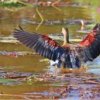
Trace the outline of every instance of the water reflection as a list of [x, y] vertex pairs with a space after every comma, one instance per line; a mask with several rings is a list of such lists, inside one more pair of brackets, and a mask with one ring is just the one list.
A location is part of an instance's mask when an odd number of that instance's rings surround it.
[[[36, 54], [33, 51], [18, 43], [2, 43], [4, 42], [0, 43], [0, 89], [1, 91], [0, 98], [3, 99], [53, 99], [80, 100], [99, 100], [100, 94], [99, 96], [100, 89], [99, 91], [100, 85], [100, 75], [90, 74], [91, 72], [96, 73], [100, 66], [97, 67], [97, 65], [91, 67], [91, 64], [88, 71], [87, 72], [89, 73], [72, 73], [62, 74], [56, 77], [54, 76], [49, 76], [46, 74], [47, 70], [52, 70], [47, 67], [49, 66], [50, 68], [48, 61]], [[77, 33], [78, 30], [80, 30], [80, 25], [79, 20], [82, 19], [88, 22], [92, 22], [92, 24], [100, 21], [100, 15], [96, 13], [96, 8], [87, 5], [81, 6], [74, 5], [70, 5], [68, 6], [60, 7], [61, 11], [56, 11], [56, 9], [50, 7], [46, 8], [45, 7], [39, 8], [45, 19], [45, 20], [42, 26], [36, 31], [36, 26], [40, 23], [40, 19], [33, 8], [29, 8], [25, 7], [19, 9], [19, 8], [15, 11], [10, 11], [10, 9], [8, 9], [0, 8], [0, 36], [4, 36], [3, 37], [11, 35], [14, 29], [20, 24], [23, 28], [24, 29], [30, 32], [34, 32], [32, 31], [38, 32], [42, 34], [49, 34], [54, 33], [52, 34], [57, 34], [61, 32], [61, 27], [66, 26], [69, 28], [70, 32], [70, 38], [74, 38], [78, 37], [80, 38], [86, 34], [81, 33]], [[35, 16], [34, 18], [31, 16]], [[78, 22], [74, 21], [78, 20]], [[28, 54], [26, 53], [24, 52], [28, 52]], [[96, 61], [99, 62], [99, 60]], [[56, 68], [52, 69], [53, 70]], [[93, 69], [95, 68], [96, 70]]]

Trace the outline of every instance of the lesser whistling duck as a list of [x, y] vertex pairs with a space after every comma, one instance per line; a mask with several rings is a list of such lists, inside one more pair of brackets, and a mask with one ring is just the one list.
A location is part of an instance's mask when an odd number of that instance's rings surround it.
[[[45, 35], [40, 34], [33, 32], [35, 33], [31, 33], [24, 31], [26, 30], [20, 29], [16, 29], [13, 34], [15, 38], [23, 44], [32, 49], [36, 52], [42, 56], [54, 61], [57, 61], [57, 67], [59, 68], [63, 66], [65, 68], [79, 68], [84, 65], [81, 65], [88, 61], [91, 61], [97, 57], [100, 53], [100, 24], [97, 24], [93, 29], [93, 31], [87, 35], [87, 37], [81, 42], [79, 44], [72, 47], [70, 46], [65, 46], [67, 42], [69, 42], [68, 38], [66, 34], [67, 34], [68, 30], [67, 29], [67, 33], [63, 28], [64, 42], [63, 46], [61, 46], [54, 40]], [[74, 48], [74, 49], [71, 48], [75, 47]]]
[[90, 29], [94, 27], [96, 25], [92, 22], [89, 22], [81, 19], [80, 21], [79, 21], [81, 26], [80, 29], [81, 30], [76, 31], [82, 33], [87, 33], [91, 31]]

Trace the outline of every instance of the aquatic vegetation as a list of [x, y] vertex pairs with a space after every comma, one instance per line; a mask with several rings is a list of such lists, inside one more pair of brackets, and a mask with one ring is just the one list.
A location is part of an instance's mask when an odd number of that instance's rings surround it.
[[18, 7], [16, 8], [21, 7], [25, 6], [24, 5], [20, 3], [16, 2], [18, 3], [8, 3], [2, 2], [4, 3], [0, 2], [0, 7], [9, 7], [7, 8]]
[[14, 83], [19, 84], [15, 82], [17, 81], [13, 79], [8, 79], [0, 78], [0, 84], [6, 85], [10, 84], [8, 85], [12, 85]]
[[[81, 73], [76, 72], [70, 73], [68, 70], [67, 73], [60, 73], [56, 76], [52, 74], [56, 68], [51, 66], [49, 66], [48, 60], [43, 58], [39, 56], [35, 53], [21, 45], [18, 41], [11, 36], [12, 31], [16, 28], [17, 28], [19, 24], [27, 31], [29, 32], [33, 32], [35, 31], [42, 34], [43, 33], [47, 35], [48, 35], [54, 39], [61, 40], [56, 42], [62, 43], [63, 37], [60, 32], [61, 32], [61, 27], [68, 27], [70, 32], [70, 40], [73, 44], [74, 43], [81, 41], [84, 36], [85, 36], [88, 30], [89, 29], [91, 30], [93, 24], [97, 23], [97, 21], [100, 22], [99, 5], [100, 5], [99, 0], [62, 0], [59, 4], [54, 7], [50, 5], [46, 5], [48, 0], [38, 0], [44, 2], [38, 6], [37, 4], [40, 15], [37, 13], [35, 5], [30, 5], [29, 7], [29, 2], [27, 3], [28, 5], [17, 3], [18, 4], [17, 8], [15, 4], [14, 4], [7, 6], [1, 6], [0, 9], [0, 99], [5, 100], [5, 99], [20, 100], [18, 99], [32, 100], [36, 99], [37, 100], [43, 99], [52, 100], [56, 100], [60, 99], [64, 100], [68, 99], [69, 100], [99, 100], [100, 96], [100, 72], [99, 74], [100, 68], [100, 57], [94, 64], [94, 62], [90, 65], [88, 67], [84, 73], [82, 69]], [[80, 20], [84, 21], [86, 26], [85, 29], [78, 33], [77, 31], [80, 30], [81, 24], [80, 25]], [[39, 27], [37, 31], [36, 28], [40, 23], [42, 19], [43, 16], [43, 22]], [[85, 33], [85, 34], [80, 33], [82, 32]], [[31, 0], [32, 2], [35, 0]], [[53, 0], [51, 1], [55, 1], [57, 0]], [[98, 2], [97, 4], [95, 3]], [[42, 16], [41, 18], [39, 17]], [[87, 26], [90, 25], [89, 27]], [[93, 73], [95, 74], [90, 74]]]
[[45, 98], [45, 99], [47, 98], [51, 98], [58, 99], [56, 98], [64, 99], [68, 99], [72, 98], [73, 99], [77, 98], [81, 98], [81, 100], [87, 99], [90, 100], [93, 98], [93, 99], [97, 99], [98, 100], [99, 96], [100, 96], [98, 91], [100, 91], [99, 82], [100, 80], [98, 80], [97, 76], [96, 76], [92, 74], [82, 73], [76, 74], [70, 73], [64, 74], [60, 74], [57, 76], [47, 75], [47, 73], [41, 73], [43, 74], [34, 75], [34, 78], [30, 77], [35, 80], [40, 81], [40, 85], [42, 81], [43, 83], [44, 81], [43, 86], [45, 86], [45, 83], [48, 82], [48, 86], [52, 87], [51, 89], [43, 92], [34, 91], [36, 92], [25, 93], [25, 95], [29, 95], [32, 96], [30, 95], [34, 96], [31, 98], [36, 98], [40, 99]]

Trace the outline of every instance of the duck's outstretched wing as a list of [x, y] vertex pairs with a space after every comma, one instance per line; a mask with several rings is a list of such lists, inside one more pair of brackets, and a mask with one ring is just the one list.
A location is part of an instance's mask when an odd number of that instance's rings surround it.
[[[89, 52], [87, 54], [88, 54], [89, 53], [89, 57], [93, 59], [92, 60], [96, 58], [96, 57], [100, 55], [100, 31], [98, 35], [97, 33], [94, 37], [94, 40], [90, 45], [85, 48], [85, 51]], [[87, 56], [88, 56], [88, 55], [87, 55]]]
[[88, 60], [91, 61], [96, 58], [96, 57], [100, 55], [100, 24], [96, 24], [95, 27], [94, 27], [92, 32], [88, 34], [84, 40], [80, 42], [80, 46], [81, 45], [85, 47], [84, 50], [84, 51], [86, 58], [85, 56], [87, 62]]
[[14, 37], [23, 44], [30, 48], [34, 50], [39, 54], [42, 56], [55, 61], [60, 55], [63, 55], [61, 54], [65, 51], [64, 48], [60, 47], [58, 43], [50, 38], [48, 36], [35, 33], [31, 33], [27, 32], [22, 29], [16, 29], [13, 34]]

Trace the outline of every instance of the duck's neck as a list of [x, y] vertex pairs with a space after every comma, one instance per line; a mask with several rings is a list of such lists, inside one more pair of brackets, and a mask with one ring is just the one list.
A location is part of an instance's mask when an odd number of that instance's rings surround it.
[[67, 28], [66, 30], [66, 34], [64, 34], [64, 39], [63, 46], [64, 46], [68, 45], [69, 41], [69, 32]]
[[81, 25], [81, 30], [84, 30], [85, 26], [84, 21], [82, 20], [80, 21]]
[[64, 40], [63, 45], [67, 45], [69, 43], [67, 41], [68, 37], [67, 39], [67, 35], [68, 34], [64, 35]]

